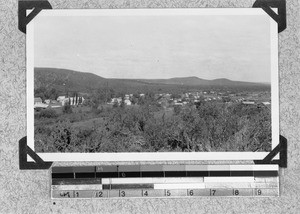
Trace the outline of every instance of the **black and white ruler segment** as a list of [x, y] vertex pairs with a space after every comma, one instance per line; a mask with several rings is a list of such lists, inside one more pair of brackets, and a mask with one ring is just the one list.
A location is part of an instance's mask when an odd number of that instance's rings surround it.
[[127, 197], [185, 197], [208, 196], [227, 196], [231, 197], [244, 196], [258, 197], [267, 196], [279, 196], [279, 188], [278, 165], [272, 165], [268, 164], [266, 165], [130, 165], [108, 166], [91, 166], [69, 167], [52, 167], [52, 175], [51, 196], [53, 199], [66, 198], [104, 198]]

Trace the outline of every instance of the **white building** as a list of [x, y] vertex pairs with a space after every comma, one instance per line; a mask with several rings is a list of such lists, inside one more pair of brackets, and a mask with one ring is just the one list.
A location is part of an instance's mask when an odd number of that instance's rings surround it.
[[35, 105], [34, 103], [34, 108], [47, 108], [48, 106], [48, 104], [40, 103], [36, 103]]
[[109, 104], [113, 104], [116, 103], [120, 105], [122, 101], [122, 98], [120, 97], [118, 98], [113, 98], [111, 99], [111, 103]]
[[183, 103], [176, 103], [173, 105], [179, 106], [183, 106]]
[[42, 99], [39, 97], [35, 97], [34, 100], [34, 104], [37, 104], [42, 103]]
[[50, 99], [46, 99], [44, 102], [47, 104], [50, 104], [51, 100]]
[[66, 96], [59, 96], [57, 99], [57, 101], [61, 102], [62, 101], [66, 99]]
[[41, 98], [39, 97], [35, 97], [34, 100], [34, 108], [47, 108], [48, 106], [48, 104], [43, 103]]
[[58, 102], [61, 103], [62, 106], [66, 105], [66, 103], [69, 103], [69, 98], [67, 98], [64, 96], [59, 96], [57, 99]]
[[[67, 105], [65, 104], [70, 103], [70, 105], [79, 105], [79, 104], [83, 103], [84, 99], [83, 97], [77, 97], [77, 101], [76, 102], [76, 97], [72, 97], [66, 98], [66, 96], [59, 96], [57, 99], [58, 102], [60, 102], [62, 106]], [[80, 102], [81, 100], [81, 103]]]
[[256, 103], [252, 101], [243, 101], [242, 103], [246, 105], [254, 105]]
[[132, 102], [129, 100], [124, 100], [124, 103], [127, 105], [132, 105]]
[[270, 105], [272, 103], [268, 102], [262, 102], [263, 105]]

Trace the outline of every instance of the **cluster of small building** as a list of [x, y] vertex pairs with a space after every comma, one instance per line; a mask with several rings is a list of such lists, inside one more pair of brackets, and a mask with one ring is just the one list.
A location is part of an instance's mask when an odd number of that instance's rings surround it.
[[199, 100], [210, 101], [216, 100], [214, 101], [221, 100], [222, 100], [222, 97], [218, 96], [216, 96], [208, 95], [207, 92], [188, 92], [186, 93], [185, 93], [174, 96], [172, 94], [166, 93], [162, 94], [158, 94], [154, 95], [157, 97], [157, 102], [161, 105], [165, 107], [172, 106], [183, 106], [189, 104], [193, 104], [198, 103], [201, 101]]
[[[200, 100], [209, 102], [210, 101], [217, 101], [231, 103], [242, 103], [246, 105], [258, 105], [256, 104], [270, 105], [270, 101], [265, 101], [267, 100], [262, 101], [256, 98], [259, 94], [253, 94], [249, 93], [249, 94], [238, 93], [238, 94], [227, 91], [228, 92], [205, 91], [197, 91], [195, 92], [189, 92], [176, 95], [172, 95], [171, 93], [163, 93], [154, 95], [154, 100], [160, 105], [164, 107], [179, 106], [183, 106], [188, 104], [192, 104], [199, 103]], [[135, 104], [140, 104], [137, 102], [133, 102], [134, 97], [133, 94], [127, 94], [123, 97], [112, 98], [108, 104], [116, 104], [121, 105], [122, 101], [124, 104], [129, 106]], [[140, 97], [145, 97], [145, 94], [139, 94]]]
[[[132, 103], [134, 96], [133, 94], [125, 94], [124, 99], [121, 98], [123, 97], [112, 98], [110, 102], [109, 102], [106, 104], [113, 105], [121, 105], [121, 104], [123, 101], [125, 105], [129, 106], [133, 104], [133, 101]], [[145, 94], [139, 94], [139, 97], [145, 97]]]
[[[205, 102], [214, 101], [219, 101], [231, 103], [237, 102], [242, 103], [246, 105], [270, 105], [270, 100], [258, 99], [261, 94], [249, 93], [235, 93], [228, 91], [196, 91], [194, 92], [190, 92], [179, 94], [163, 93], [159, 94], [155, 94], [153, 99], [162, 107], [183, 106], [189, 104], [195, 104], [201, 101], [207, 101]], [[85, 99], [81, 96], [68, 97], [64, 96], [60, 96], [55, 100], [47, 99], [43, 101], [40, 97], [34, 97], [34, 108], [49, 108], [47, 107], [56, 108], [61, 107], [67, 104], [74, 105], [78, 105], [82, 104]], [[111, 99], [112, 100], [106, 104], [112, 105], [116, 105], [120, 106], [123, 102], [127, 106], [135, 105], [139, 105], [139, 98], [145, 98], [146, 95], [141, 93], [136, 95], [130, 94], [125, 94], [124, 97], [115, 97]]]
[[59, 96], [56, 100], [46, 99], [43, 102], [42, 99], [39, 97], [35, 97], [34, 100], [34, 108], [49, 108], [47, 107], [56, 108], [61, 107], [67, 105], [65, 104], [74, 105], [78, 105], [82, 104], [85, 99], [84, 98], [80, 96], [76, 97], [73, 97]]

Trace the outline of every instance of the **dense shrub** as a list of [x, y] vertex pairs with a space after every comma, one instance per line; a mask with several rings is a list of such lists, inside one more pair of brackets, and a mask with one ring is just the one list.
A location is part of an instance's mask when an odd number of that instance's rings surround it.
[[48, 109], [41, 110], [40, 115], [39, 113], [39, 117], [44, 118], [56, 118], [58, 115], [55, 110], [54, 110], [50, 108]]
[[73, 112], [72, 107], [70, 104], [65, 104], [63, 107], [63, 113], [68, 114], [72, 113]]
[[181, 111], [181, 106], [176, 105], [175, 107], [174, 105], [174, 112], [177, 116]]
[[[101, 109], [102, 113], [98, 114], [92, 111], [86, 115], [77, 113], [61, 115], [59, 118], [64, 118], [63, 122], [59, 122], [43, 129], [36, 127], [35, 132], [35, 138], [38, 142], [40, 150], [45, 151], [86, 152], [139, 152], [194, 151], [269, 151], [271, 147], [271, 117], [270, 110], [264, 107], [248, 106], [237, 103], [235, 104], [229, 104], [221, 102], [202, 102], [195, 106], [183, 106], [171, 113], [153, 105], [134, 106], [122, 108], [121, 107]], [[45, 142], [44, 145], [40, 142]]]

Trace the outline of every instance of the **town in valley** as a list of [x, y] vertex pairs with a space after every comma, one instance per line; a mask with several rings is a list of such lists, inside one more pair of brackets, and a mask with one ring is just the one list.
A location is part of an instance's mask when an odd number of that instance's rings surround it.
[[35, 143], [37, 151], [46, 152], [162, 152], [225, 151], [268, 151], [271, 147], [271, 85], [266, 83], [254, 83], [233, 81], [228, 79], [206, 80], [195, 77], [189, 77], [165, 79], [108, 79], [92, 74], [65, 70], [36, 68], [35, 76], [34, 107]]
[[[270, 92], [265, 91], [261, 92], [240, 92], [236, 93], [232, 91], [212, 90], [208, 90], [204, 91], [198, 91], [188, 92], [180, 94], [162, 93], [158, 94], [154, 94], [153, 99], [158, 106], [171, 110], [176, 106], [197, 105], [200, 101], [207, 102], [224, 102], [228, 104], [235, 103], [241, 103], [245, 105], [253, 105], [258, 107], [265, 106], [270, 106], [271, 102], [271, 97]], [[77, 106], [84, 105], [85, 100], [89, 100], [88, 95], [75, 96], [61, 95], [54, 100], [48, 99], [42, 100], [42, 97], [34, 97], [34, 107], [37, 112], [42, 109], [51, 108], [61, 108], [66, 105]], [[139, 94], [126, 94], [122, 97], [115, 97], [111, 98], [110, 102], [106, 102], [102, 107], [107, 106], [119, 106], [123, 105], [128, 106], [138, 106], [146, 97], [146, 93], [141, 93]]]

